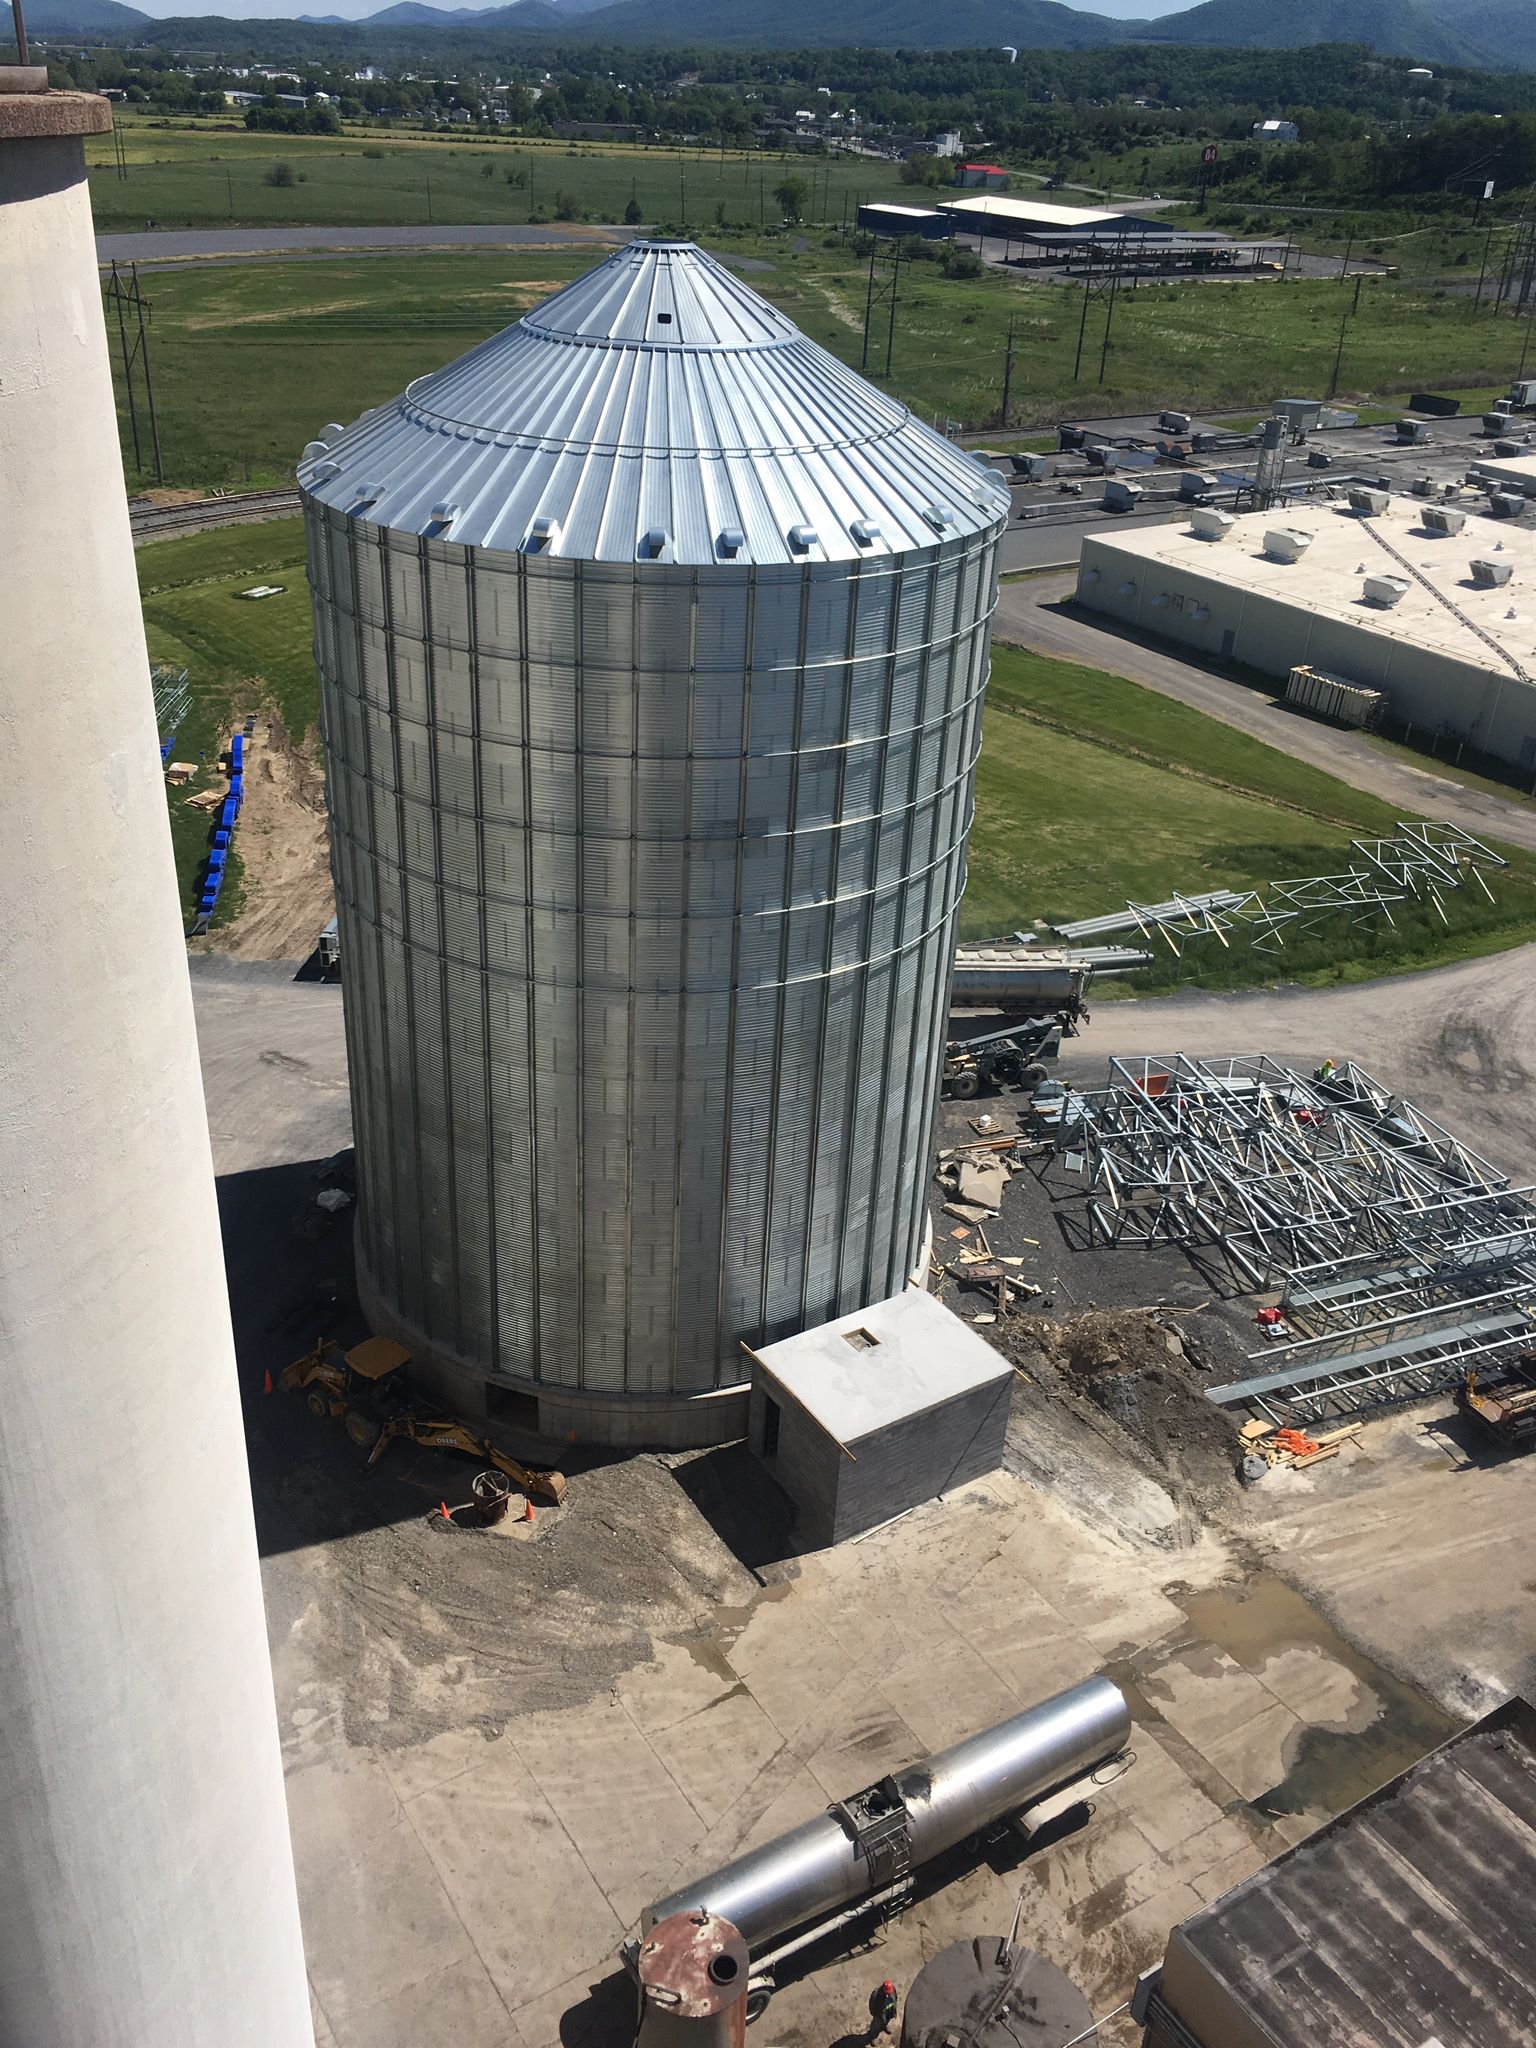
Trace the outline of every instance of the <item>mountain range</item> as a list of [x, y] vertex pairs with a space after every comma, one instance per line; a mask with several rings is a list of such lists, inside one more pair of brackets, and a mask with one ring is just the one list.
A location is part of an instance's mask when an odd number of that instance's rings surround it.
[[[937, 9], [930, 0], [773, 0], [766, 6], [724, 12], [715, 0], [521, 0], [488, 8], [432, 6], [425, 0], [400, 0], [357, 21], [331, 15], [298, 17], [308, 23], [362, 29], [465, 29], [590, 36], [609, 43], [746, 44], [761, 47], [842, 46], [943, 49], [1007, 44], [1022, 49], [1072, 50], [1138, 43], [1281, 50], [1322, 43], [1367, 45], [1384, 55], [1492, 70], [1536, 68], [1536, 0], [1212, 0], [1149, 22], [1109, 18], [1047, 0], [951, 0]], [[124, 39], [152, 19], [120, 0], [30, 0], [27, 19], [36, 34], [89, 33]], [[271, 21], [251, 21], [252, 41], [271, 32]], [[153, 22], [160, 43], [175, 23]]]

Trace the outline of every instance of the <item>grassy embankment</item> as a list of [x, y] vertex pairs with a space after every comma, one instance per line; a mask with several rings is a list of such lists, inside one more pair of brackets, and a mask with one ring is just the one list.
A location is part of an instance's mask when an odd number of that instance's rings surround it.
[[[1123, 680], [1012, 648], [998, 647], [980, 774], [964, 929], [973, 936], [1012, 930], [1038, 917], [1083, 916], [1184, 890], [1250, 886], [1268, 878], [1340, 872], [1350, 836], [1390, 829], [1391, 808], [1196, 712]], [[299, 740], [318, 720], [300, 522], [285, 520], [152, 544], [138, 551], [152, 659], [185, 663], [192, 672], [195, 712], [177, 740], [179, 758], [214, 757], [238, 712], [271, 704]], [[1398, 928], [1351, 934], [1341, 922], [1278, 957], [1203, 942], [1139, 978], [1154, 987], [1182, 981], [1233, 987], [1280, 978], [1357, 979], [1503, 948], [1536, 936], [1536, 863], [1522, 855], [1495, 883], [1495, 905], [1464, 891], [1451, 898], [1449, 929], [1416, 908], [1395, 911]], [[187, 906], [207, 842], [207, 819], [172, 794], [170, 815]], [[258, 580], [283, 583], [283, 597], [245, 604], [234, 593]], [[238, 874], [221, 905], [221, 923], [239, 913]]]
[[[310, 650], [311, 628], [301, 521], [288, 519], [148, 544], [136, 551], [150, 660], [188, 668], [192, 687], [192, 711], [177, 733], [174, 758], [201, 764], [199, 776], [184, 790], [168, 790], [172, 837], [183, 907], [190, 922], [210, 838], [211, 815], [187, 804], [184, 797], [215, 782], [217, 758], [227, 747], [233, 721], [246, 712], [275, 707], [296, 741], [318, 723], [317, 683]], [[240, 829], [233, 839], [231, 867], [214, 920], [216, 927], [234, 922], [243, 901]], [[235, 593], [261, 581], [284, 585], [282, 596], [243, 602]]]

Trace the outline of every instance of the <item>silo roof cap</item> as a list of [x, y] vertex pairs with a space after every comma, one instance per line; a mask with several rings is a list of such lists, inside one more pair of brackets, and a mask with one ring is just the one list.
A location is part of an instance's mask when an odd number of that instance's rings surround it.
[[[666, 563], [719, 564], [721, 533], [734, 528], [745, 537], [736, 564], [803, 562], [788, 536], [805, 525], [818, 532], [817, 559], [863, 559], [938, 545], [931, 510], [937, 502], [953, 515], [941, 534], [945, 543], [994, 528], [1009, 512], [1007, 483], [824, 350], [714, 258], [689, 242], [636, 241], [452, 364], [414, 382], [401, 397], [307, 448], [297, 475], [309, 498], [357, 516], [363, 481], [372, 494], [363, 517], [399, 532], [436, 534], [434, 507], [453, 502], [452, 543], [516, 553], [539, 521], [554, 523], [547, 555], [635, 565], [647, 533], [667, 532]], [[852, 529], [878, 512], [879, 541], [857, 540]]]

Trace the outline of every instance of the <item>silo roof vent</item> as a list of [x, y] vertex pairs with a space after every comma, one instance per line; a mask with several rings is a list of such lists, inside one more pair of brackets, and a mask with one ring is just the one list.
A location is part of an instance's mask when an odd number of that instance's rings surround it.
[[797, 554], [803, 554], [818, 543], [818, 534], [815, 527], [807, 523], [797, 523], [789, 528], [787, 538], [790, 549]]
[[538, 552], [552, 549], [558, 543], [561, 532], [560, 522], [550, 515], [540, 515], [531, 520], [524, 543], [524, 551], [529, 552]]
[[926, 506], [922, 516], [937, 530], [941, 532], [955, 525], [957, 516], [953, 507], [946, 503], [937, 503]]
[[737, 556], [746, 547], [746, 536], [740, 527], [732, 526], [723, 529], [718, 536], [717, 551], [719, 555], [729, 558]]
[[879, 522], [866, 518], [859, 518], [852, 522], [850, 529], [853, 539], [862, 547], [871, 545], [881, 538], [882, 532]]
[[668, 542], [668, 536], [664, 529], [652, 528], [646, 532], [641, 541], [638, 552], [641, 559], [650, 560], [659, 560], [665, 552]]
[[305, 496], [344, 514], [361, 502], [350, 484], [360, 475], [384, 480], [392, 530], [422, 535], [432, 526], [432, 508], [450, 494], [460, 505], [452, 543], [512, 553], [524, 549], [545, 506], [559, 506], [560, 529], [541, 544], [567, 558], [633, 563], [661, 504], [668, 508], [668, 559], [683, 563], [718, 562], [721, 531], [742, 533], [736, 560], [783, 564], [796, 560], [783, 507], [816, 507], [819, 547], [828, 560], [856, 561], [864, 547], [852, 527], [877, 507], [883, 543], [895, 552], [933, 546], [932, 507], [946, 508], [945, 539], [990, 535], [1009, 516], [1008, 484], [808, 338], [723, 265], [690, 243], [638, 241], [631, 244], [460, 359], [414, 382], [401, 397], [324, 438], [341, 474], [321, 477], [317, 450], [298, 470]]

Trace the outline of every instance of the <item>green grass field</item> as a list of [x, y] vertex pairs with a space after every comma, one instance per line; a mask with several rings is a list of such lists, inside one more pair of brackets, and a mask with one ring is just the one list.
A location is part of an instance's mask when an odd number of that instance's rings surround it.
[[[600, 259], [593, 247], [500, 251], [404, 252], [147, 272], [153, 369], [167, 483], [195, 487], [286, 481], [301, 446], [325, 420], [348, 421], [455, 357]], [[1082, 381], [1072, 381], [1082, 304], [1080, 290], [991, 273], [976, 281], [946, 278], [934, 264], [904, 269], [890, 387], [925, 418], [996, 419], [1009, 321], [1016, 333], [1012, 418], [1019, 428], [1069, 415], [1148, 410], [1169, 403], [1213, 412], [1263, 404], [1280, 392], [1324, 389], [1337, 345], [1341, 298], [1337, 285], [1157, 286], [1120, 296], [1105, 384], [1097, 384], [1100, 330], [1090, 324]], [[1513, 371], [1519, 352], [1515, 325], [1402, 285], [1368, 286], [1346, 341], [1341, 396], [1405, 393], [1426, 385], [1480, 395]], [[837, 356], [859, 365], [865, 295], [865, 267], [836, 237], [708, 235], [705, 242], [726, 258], [746, 258], [749, 281]], [[153, 480], [147, 463], [129, 475], [134, 488]]]
[[[1079, 918], [1140, 901], [1344, 871], [1351, 837], [1389, 832], [1397, 815], [1391, 807], [1208, 717], [1127, 681], [1011, 647], [996, 647], [962, 927], [967, 936], [994, 935], [1037, 919]], [[1209, 938], [1133, 977], [1140, 987], [1237, 987], [1275, 980], [1351, 981], [1436, 964], [1536, 939], [1536, 860], [1505, 849], [1512, 865], [1494, 879], [1492, 905], [1472, 890], [1449, 897], [1449, 925], [1414, 903], [1392, 907], [1395, 921], [1352, 934], [1341, 920], [1273, 955], [1232, 950]]]
[[[1040, 919], [1089, 915], [1184, 890], [1251, 886], [1261, 880], [1341, 871], [1351, 835], [1391, 829], [1391, 808], [1210, 718], [1121, 679], [1000, 645], [995, 654], [963, 924], [967, 936], [996, 935]], [[299, 740], [318, 723], [318, 685], [312, 663], [301, 521], [289, 519], [146, 545], [137, 552], [151, 658], [190, 668], [195, 710], [177, 738], [177, 758], [213, 762], [239, 713], [270, 705]], [[1536, 862], [1518, 855], [1496, 882], [1493, 906], [1464, 892], [1453, 899], [1449, 929], [1412, 908], [1396, 912], [1399, 927], [1361, 936], [1337, 927], [1279, 957], [1224, 951], [1211, 941], [1136, 978], [1145, 985], [1239, 986], [1278, 979], [1355, 979], [1443, 962], [1536, 938]], [[209, 820], [172, 792], [170, 806], [177, 863], [189, 915], [208, 840]], [[284, 584], [283, 596], [252, 604], [234, 594], [257, 580]], [[217, 922], [230, 923], [241, 903], [238, 868], [226, 888]]]
[[[774, 224], [782, 214], [772, 189], [787, 174], [806, 179], [806, 220], [840, 225], [858, 198], [902, 192], [896, 165], [843, 157], [783, 159], [776, 155], [575, 144], [463, 133], [439, 137], [355, 133], [336, 138], [283, 136], [213, 123], [172, 127], [129, 119], [122, 128], [128, 177], [118, 176], [112, 136], [91, 137], [87, 145], [92, 205], [102, 232], [142, 229], [151, 220], [160, 228], [285, 224], [377, 225], [525, 223], [554, 217], [559, 192], [572, 197], [588, 221], [618, 223], [633, 198], [649, 224], [703, 231], [720, 223], [755, 227]], [[279, 161], [292, 168], [294, 183], [273, 187], [265, 179]]]
[[[318, 686], [311, 655], [311, 617], [305, 576], [302, 523], [297, 518], [228, 529], [147, 545], [136, 551], [150, 660], [188, 668], [192, 687], [192, 713], [177, 732], [175, 759], [204, 764], [192, 791], [209, 786], [217, 756], [226, 749], [234, 720], [243, 713], [274, 706], [297, 740], [318, 721]], [[184, 791], [167, 792], [174, 850], [184, 909], [190, 921], [209, 843], [211, 816], [186, 804]], [[240, 832], [236, 828], [228, 877], [214, 921], [216, 927], [233, 922], [241, 906]], [[282, 584], [284, 595], [257, 602], [241, 601], [234, 593], [259, 581]]]

